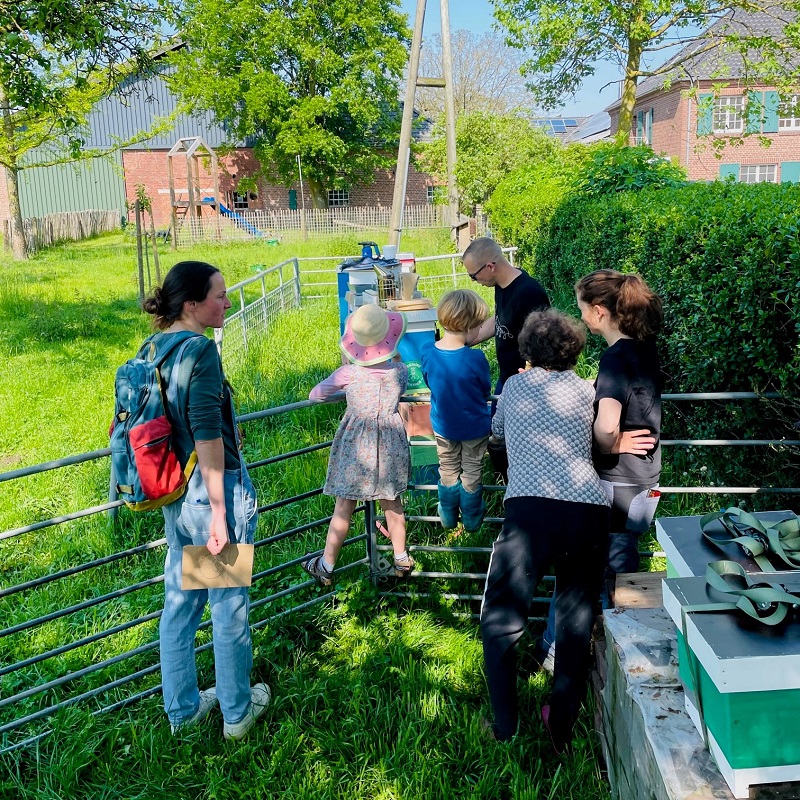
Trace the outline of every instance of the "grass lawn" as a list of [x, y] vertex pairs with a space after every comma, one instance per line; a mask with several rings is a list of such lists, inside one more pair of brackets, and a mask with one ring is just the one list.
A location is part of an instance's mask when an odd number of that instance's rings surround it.
[[[302, 588], [295, 598], [271, 599], [278, 592], [302, 586], [306, 577], [294, 567], [260, 577], [252, 588], [256, 680], [266, 680], [273, 688], [274, 704], [243, 743], [224, 743], [218, 712], [192, 731], [172, 738], [157, 694], [120, 710], [93, 716], [101, 706], [159, 684], [158, 672], [1, 737], [4, 746], [53, 727], [37, 745], [0, 756], [0, 797], [18, 798], [398, 798], [564, 798], [586, 800], [608, 797], [588, 710], [583, 717], [574, 751], [562, 760], [554, 756], [537, 716], [548, 687], [546, 676], [532, 670], [528, 642], [521, 650], [522, 733], [505, 746], [486, 740], [479, 723], [488, 711], [478, 628], [462, 606], [441, 598], [401, 600], [383, 597], [354, 570], [340, 578], [336, 600], [259, 625], [265, 618], [320, 596], [316, 587]], [[115, 368], [133, 353], [149, 329], [136, 303], [135, 249], [121, 234], [50, 249], [24, 264], [0, 263], [0, 302], [4, 307], [0, 368], [0, 472], [106, 446]], [[157, 619], [164, 592], [157, 582], [103, 603], [0, 638], [0, 665], [11, 665], [133, 619], [141, 623], [6, 674], [0, 666], [0, 697], [6, 698], [139, 647], [138, 654], [0, 708], [0, 728], [17, 718], [157, 663]], [[337, 306], [332, 295], [285, 313], [235, 373], [236, 401], [244, 413], [305, 398], [311, 387], [339, 364]], [[160, 513], [136, 515], [123, 511], [115, 524], [102, 514], [0, 541], [0, 572], [3, 589], [161, 538]], [[101, 460], [3, 484], [0, 502], [1, 531], [100, 503], [108, 493], [108, 464]], [[163, 548], [157, 548], [25, 591], [0, 597], [0, 612], [6, 627], [162, 574]], [[201, 258], [220, 266], [229, 285], [252, 274], [252, 265], [274, 263], [292, 256], [358, 254], [358, 235], [287, 245], [240, 244], [162, 252], [162, 271], [183, 258]], [[321, 547], [331, 499], [316, 496], [260, 515], [257, 542], [304, 524], [308, 529], [256, 548], [256, 574]], [[343, 408], [327, 404], [247, 424], [244, 454], [249, 462], [331, 439]], [[320, 487], [325, 476], [326, 450], [253, 470], [262, 505]], [[487, 523], [476, 535], [447, 533], [432, 525], [414, 522], [408, 530], [412, 544], [489, 545], [498, 529]], [[486, 555], [423, 553], [418, 559], [428, 571], [486, 571]], [[427, 232], [407, 235], [402, 246], [420, 256], [447, 251], [446, 234]], [[435, 585], [414, 582], [421, 591], [481, 593], [480, 583], [455, 579]], [[410, 514], [435, 514], [435, 499], [421, 494], [407, 498]], [[214, 683], [209, 650], [197, 656], [202, 684]], [[363, 558], [363, 542], [344, 549], [341, 565]], [[500, 515], [500, 497], [493, 496], [489, 514]]]

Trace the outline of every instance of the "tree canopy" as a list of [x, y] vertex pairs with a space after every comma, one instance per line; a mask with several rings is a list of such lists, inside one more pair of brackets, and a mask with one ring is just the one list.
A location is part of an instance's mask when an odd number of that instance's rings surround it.
[[[456, 121], [456, 148], [458, 155], [455, 174], [461, 209], [464, 213], [471, 214], [475, 205], [484, 203], [504, 176], [519, 164], [536, 161], [551, 156], [562, 144], [534, 126], [528, 118], [520, 114], [497, 115], [482, 111], [461, 115]], [[445, 182], [447, 173], [446, 146], [443, 120], [436, 125], [433, 141], [423, 147], [418, 158], [422, 166]]]
[[[466, 30], [457, 30], [450, 36], [453, 62], [453, 88], [457, 115], [479, 111], [502, 114], [533, 106], [533, 98], [527, 88], [520, 70], [527, 57], [523, 51], [508, 46], [500, 34], [490, 31], [479, 34]], [[420, 57], [420, 75], [427, 77], [439, 77], [442, 72], [442, 50], [441, 35], [437, 34], [424, 39]], [[444, 113], [444, 94], [442, 90], [420, 87], [416, 93], [418, 111], [434, 121]]]
[[[626, 141], [631, 129], [637, 82], [642, 78], [657, 75], [669, 76], [681, 63], [715, 49], [735, 52], [742, 62], [742, 78], [789, 85], [796, 76], [797, 33], [794, 14], [800, 5], [794, 0], [683, 0], [679, 3], [660, 0], [636, 0], [632, 3], [619, 0], [492, 0], [497, 20], [506, 31], [509, 45], [530, 49], [533, 54], [522, 66], [534, 96], [544, 108], [556, 108], [563, 99], [579, 89], [584, 79], [594, 73], [597, 61], [612, 61], [623, 69], [622, 94], [618, 136]], [[788, 13], [784, 36], [774, 37], [759, 26], [750, 24], [760, 14], [779, 19]], [[692, 45], [663, 64], [652, 66], [664, 52], [691, 41]]]
[[73, 160], [81, 155], [81, 130], [94, 103], [115, 86], [125, 75], [143, 71], [149, 63], [151, 50], [160, 39], [162, 26], [170, 20], [170, 8], [161, 0], [0, 0], [0, 115], [2, 119], [0, 158], [8, 188], [15, 257], [26, 257], [18, 198], [18, 173], [24, 167], [23, 156], [33, 148], [49, 145], [48, 159], [37, 161], [37, 165]]
[[171, 86], [195, 109], [209, 110], [231, 131], [231, 140], [252, 143], [266, 176], [289, 185], [296, 179], [298, 154], [316, 206], [327, 205], [325, 189], [372, 181], [376, 168], [393, 163], [392, 147], [396, 145], [400, 124], [398, 88], [406, 60], [410, 32], [395, 0], [187, 0], [181, 26], [186, 46], [174, 56], [177, 67]]

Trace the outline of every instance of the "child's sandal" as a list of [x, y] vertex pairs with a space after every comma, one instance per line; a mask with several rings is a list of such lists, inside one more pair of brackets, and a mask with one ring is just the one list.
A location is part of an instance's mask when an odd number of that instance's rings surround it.
[[322, 555], [310, 558], [300, 564], [302, 569], [312, 577], [320, 587], [328, 587], [332, 585], [334, 576], [333, 571], [326, 570], [322, 562]]
[[415, 568], [415, 560], [409, 556], [408, 559], [402, 561], [394, 560], [394, 571], [397, 578], [407, 578]]

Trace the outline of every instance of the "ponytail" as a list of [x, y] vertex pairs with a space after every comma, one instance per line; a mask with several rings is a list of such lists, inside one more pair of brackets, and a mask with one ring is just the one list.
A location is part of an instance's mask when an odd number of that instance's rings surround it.
[[637, 340], [646, 340], [659, 332], [663, 323], [663, 310], [661, 300], [637, 273], [624, 274], [615, 270], [603, 269], [591, 273], [580, 279], [576, 285], [576, 293], [580, 300], [590, 305], [601, 305], [610, 312], [612, 320], [623, 334]]

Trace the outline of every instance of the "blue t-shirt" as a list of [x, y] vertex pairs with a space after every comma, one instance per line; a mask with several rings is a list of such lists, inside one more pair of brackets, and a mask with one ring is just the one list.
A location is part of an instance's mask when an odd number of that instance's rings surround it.
[[466, 346], [456, 350], [440, 350], [432, 341], [423, 346], [421, 354], [421, 368], [424, 379], [431, 392], [431, 424], [435, 433], [449, 440], [460, 441], [476, 439], [489, 435], [491, 428], [491, 412], [487, 402], [491, 392], [491, 379], [489, 366], [485, 354], [479, 349], [472, 349]]

